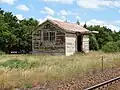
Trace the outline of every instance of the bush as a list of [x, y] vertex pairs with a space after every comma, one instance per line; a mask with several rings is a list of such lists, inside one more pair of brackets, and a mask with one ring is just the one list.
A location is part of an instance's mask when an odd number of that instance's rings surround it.
[[120, 41], [119, 39], [116, 43], [116, 44], [119, 48], [119, 52], [120, 50]]
[[0, 50], [0, 55], [5, 54], [5, 52], [1, 51]]
[[107, 52], [118, 52], [119, 51], [119, 47], [117, 46], [116, 42], [110, 42], [106, 43], [102, 48], [102, 51]]

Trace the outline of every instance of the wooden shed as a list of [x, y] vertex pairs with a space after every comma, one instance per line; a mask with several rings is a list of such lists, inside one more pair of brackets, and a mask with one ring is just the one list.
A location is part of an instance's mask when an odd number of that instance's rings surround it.
[[76, 52], [85, 52], [85, 53], [89, 52], [89, 34], [92, 33], [88, 30], [79, 25], [66, 22], [59, 21], [55, 20], [48, 20], [50, 19], [47, 20], [41, 24], [33, 31], [32, 38], [32, 53], [35, 54], [43, 54], [60, 55], [65, 55], [67, 56], [72, 55]]

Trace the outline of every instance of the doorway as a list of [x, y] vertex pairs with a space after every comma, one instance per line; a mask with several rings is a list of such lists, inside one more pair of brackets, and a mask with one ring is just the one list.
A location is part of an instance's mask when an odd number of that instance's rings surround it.
[[78, 35], [77, 38], [77, 50], [78, 52], [82, 52], [82, 35]]

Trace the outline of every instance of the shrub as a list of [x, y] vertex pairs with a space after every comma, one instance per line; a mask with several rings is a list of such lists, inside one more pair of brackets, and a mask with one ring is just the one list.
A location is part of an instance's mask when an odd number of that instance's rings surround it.
[[25, 84], [24, 87], [25, 89], [29, 89], [33, 87], [32, 86], [31, 84]]
[[4, 54], [6, 53], [0, 50], [0, 55]]
[[119, 52], [120, 50], [120, 41], [119, 39], [116, 43], [116, 44], [119, 48]]
[[107, 52], [118, 52], [119, 51], [119, 47], [117, 46], [116, 42], [110, 42], [106, 43], [102, 48], [102, 51]]

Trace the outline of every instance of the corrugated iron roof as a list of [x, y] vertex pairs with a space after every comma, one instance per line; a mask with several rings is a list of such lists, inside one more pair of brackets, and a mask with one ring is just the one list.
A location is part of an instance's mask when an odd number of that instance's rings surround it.
[[54, 20], [47, 20], [49, 21], [63, 29], [68, 32], [76, 32], [85, 33], [89, 33], [89, 30], [88, 30], [80, 25], [79, 25], [72, 23], [65, 22]]

